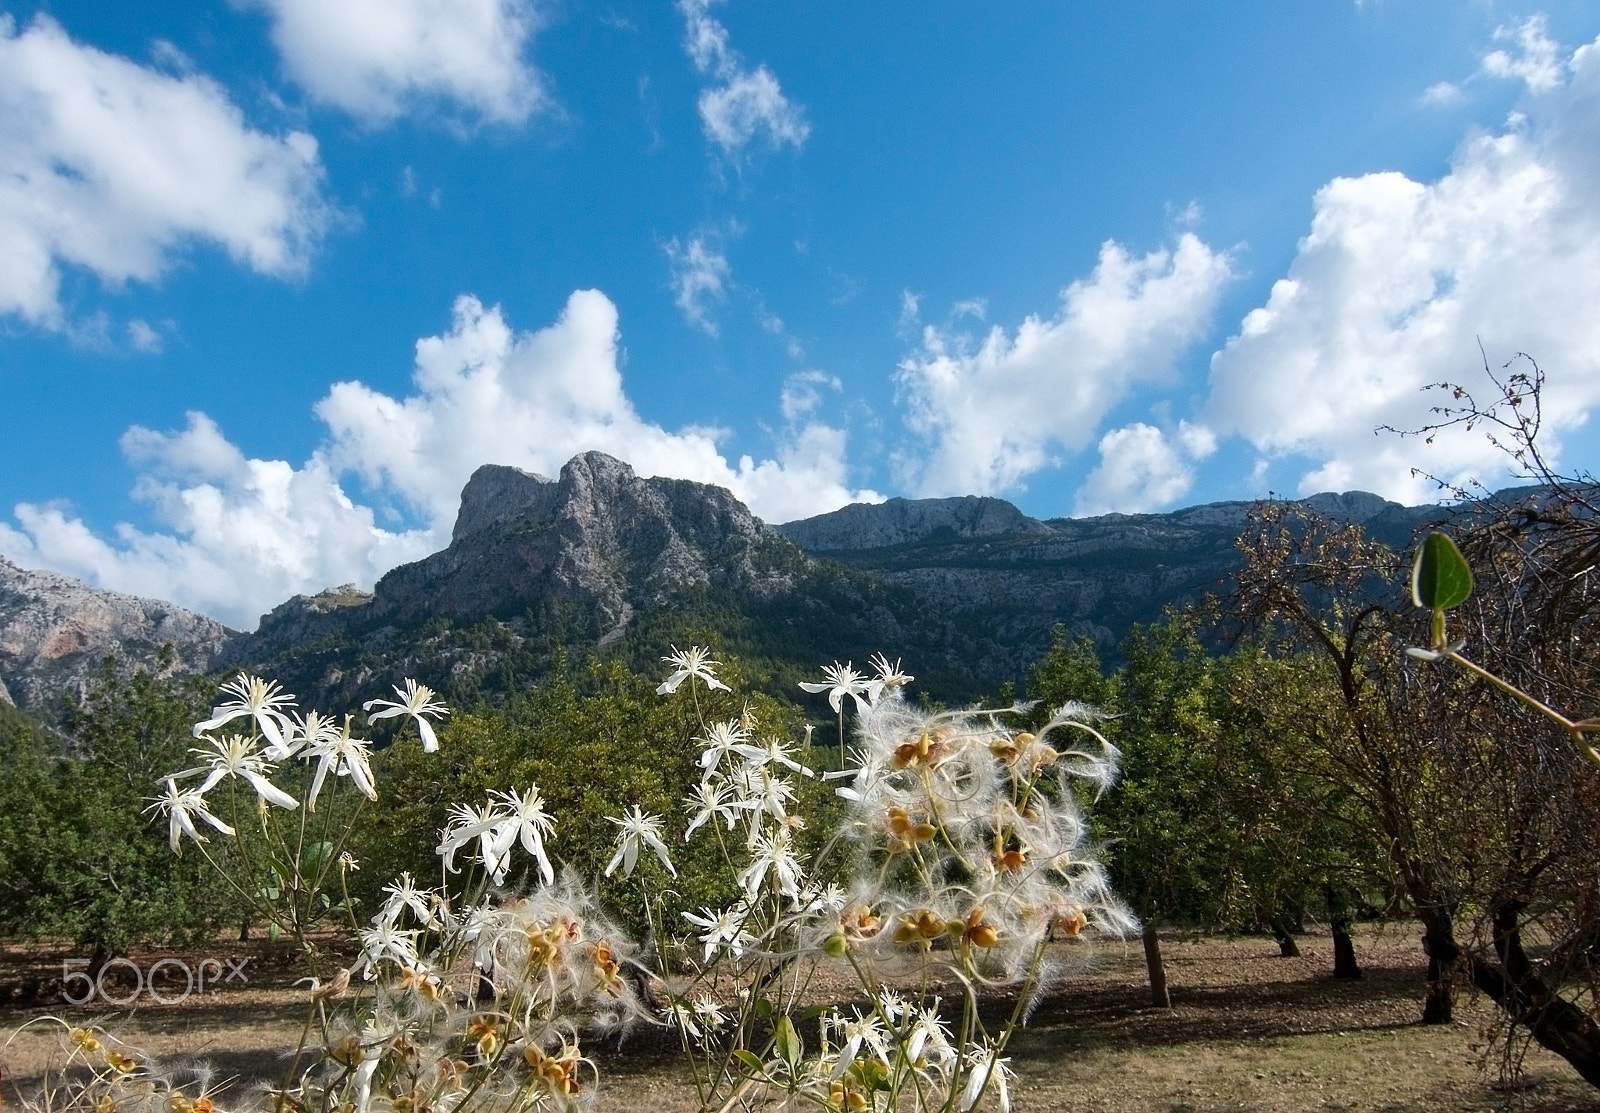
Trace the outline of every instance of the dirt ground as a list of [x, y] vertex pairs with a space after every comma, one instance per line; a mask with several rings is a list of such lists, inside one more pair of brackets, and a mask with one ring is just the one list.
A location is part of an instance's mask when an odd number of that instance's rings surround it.
[[[1109, 1113], [1169, 1113], [1343, 1111], [1347, 1113], [1514, 1109], [1530, 1113], [1600, 1112], [1600, 1093], [1585, 1085], [1564, 1062], [1535, 1047], [1527, 1050], [1517, 1085], [1504, 1084], [1487, 1034], [1494, 1017], [1486, 1002], [1463, 996], [1455, 1025], [1418, 1025], [1424, 968], [1414, 929], [1408, 924], [1361, 931], [1357, 950], [1365, 975], [1360, 981], [1334, 981], [1327, 937], [1304, 936], [1300, 958], [1283, 959], [1272, 939], [1164, 936], [1173, 1009], [1151, 1009], [1139, 944], [1058, 945], [1051, 955], [1061, 977], [1008, 1049], [1019, 1080], [1012, 1097], [1017, 1112], [1067, 1110]], [[184, 974], [174, 961], [163, 966], [159, 994], [174, 1004], [154, 1003], [146, 991], [136, 1007], [72, 1006], [62, 1000], [62, 960], [78, 957], [65, 951], [7, 949], [0, 953], [0, 1104], [15, 1104], [58, 1053], [61, 1028], [38, 1020], [54, 1015], [75, 1024], [98, 1023], [126, 1044], [154, 1057], [208, 1059], [238, 1098], [279, 1075], [305, 1020], [306, 989], [295, 982], [336, 968], [337, 955], [314, 965], [281, 947], [232, 943], [181, 952], [143, 951], [127, 957], [142, 972], [166, 957], [196, 966], [211, 957], [206, 992], [183, 996]], [[671, 1113], [696, 1107], [678, 1068], [675, 1037], [638, 1029], [621, 1043], [591, 1049], [602, 1072], [603, 1109]], [[112, 997], [124, 999], [135, 989], [131, 970], [122, 966], [105, 980]], [[67, 990], [81, 996], [84, 983], [75, 980]]]

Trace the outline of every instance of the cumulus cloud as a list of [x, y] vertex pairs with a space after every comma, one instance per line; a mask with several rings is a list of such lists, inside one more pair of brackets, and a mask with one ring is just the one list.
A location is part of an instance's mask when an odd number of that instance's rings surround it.
[[1421, 96], [1422, 103], [1432, 106], [1450, 106], [1460, 103], [1464, 98], [1464, 93], [1458, 84], [1447, 81], [1442, 81], [1429, 86]]
[[1533, 354], [1549, 373], [1545, 398], [1546, 432], [1557, 436], [1582, 422], [1600, 394], [1600, 175], [1600, 47], [1600, 40], [1550, 64], [1570, 76], [1553, 88], [1530, 76], [1528, 102], [1501, 132], [1471, 136], [1457, 149], [1447, 175], [1426, 184], [1392, 172], [1332, 180], [1316, 194], [1312, 224], [1285, 276], [1212, 360], [1210, 424], [1242, 434], [1268, 457], [1302, 456], [1301, 492], [1365, 488], [1405, 502], [1433, 497], [1437, 488], [1410, 472], [1414, 465], [1450, 482], [1499, 481], [1506, 460], [1479, 435], [1460, 429], [1444, 432], [1430, 445], [1372, 433], [1381, 424], [1410, 429], [1427, 424], [1434, 399], [1420, 388], [1444, 380], [1471, 382], [1485, 351], [1496, 363], [1521, 350]]
[[1162, 430], [1144, 423], [1135, 423], [1107, 432], [1099, 441], [1100, 462], [1077, 493], [1073, 514], [1080, 517], [1108, 513], [1139, 513], [1162, 509], [1186, 495], [1194, 482], [1193, 462], [1203, 459], [1215, 451], [1216, 437], [1207, 429], [1183, 421], [1170, 439]]
[[808, 139], [810, 130], [803, 109], [785, 96], [777, 79], [764, 64], [749, 70], [740, 55], [729, 46], [727, 29], [708, 12], [719, 0], [679, 0], [678, 6], [686, 22], [685, 49], [698, 72], [714, 82], [701, 90], [697, 104], [705, 135], [727, 155], [736, 155], [759, 135], [764, 135], [773, 148], [789, 145], [799, 150]]
[[726, 300], [726, 286], [731, 274], [731, 268], [726, 256], [705, 234], [696, 234], [683, 244], [675, 237], [663, 246], [671, 267], [671, 282], [675, 303], [689, 323], [713, 337], [718, 336], [718, 327], [713, 315], [713, 306]]
[[1078, 452], [1089, 444], [1106, 413], [1138, 387], [1168, 383], [1176, 357], [1204, 334], [1221, 291], [1232, 275], [1229, 257], [1185, 231], [1172, 247], [1137, 257], [1110, 240], [1102, 246], [1094, 272], [1063, 289], [1060, 309], [1050, 320], [1030, 315], [1012, 335], [996, 325], [977, 343], [965, 335], [929, 326], [923, 329], [921, 350], [901, 361], [896, 380], [917, 445], [896, 457], [896, 472], [903, 486], [922, 495], [989, 494], [1016, 488], [1028, 474], [1055, 463], [1058, 451]]
[[59, 299], [63, 264], [85, 268], [109, 286], [158, 279], [177, 250], [192, 243], [212, 243], [257, 273], [281, 276], [301, 274], [329, 222], [330, 210], [322, 195], [323, 172], [315, 138], [298, 130], [275, 136], [250, 128], [221, 86], [201, 74], [167, 74], [73, 41], [57, 23], [42, 14], [20, 33], [11, 17], [0, 15], [0, 314], [12, 314], [40, 327], [70, 329]]
[[525, 56], [538, 22], [533, 0], [266, 0], [236, 0], [243, 5], [266, 9], [272, 21], [271, 36], [289, 76], [318, 101], [338, 107], [373, 126], [386, 124], [419, 107], [441, 105], [490, 123], [522, 123], [545, 102], [541, 82]]
[[[150, 531], [123, 524], [107, 539], [60, 505], [19, 505], [14, 526], [0, 524], [0, 551], [26, 565], [51, 567], [107, 587], [175, 600], [244, 628], [285, 597], [349, 581], [368, 585], [392, 566], [438, 549], [448, 540], [462, 487], [476, 466], [490, 461], [554, 476], [574, 453], [600, 449], [627, 461], [641, 474], [687, 478], [729, 487], [766, 521], [785, 521], [880, 497], [847, 485], [847, 434], [796, 408], [769, 459], [725, 458], [714, 433], [698, 429], [670, 431], [641, 418], [626, 395], [619, 365], [616, 307], [597, 290], [574, 292], [557, 321], [535, 332], [517, 332], [496, 309], [465, 296], [457, 300], [449, 331], [417, 341], [412, 393], [397, 398], [357, 382], [337, 382], [314, 408], [328, 434], [304, 464], [249, 458], [205, 414], [192, 414], [181, 432], [129, 429], [121, 449], [140, 475], [134, 491], [165, 528]], [[351, 474], [361, 478], [375, 505], [355, 503], [342, 484]], [[416, 523], [412, 529], [384, 529], [388, 509]]]
[[19, 529], [0, 524], [0, 550], [21, 564], [48, 567], [107, 588], [172, 600], [241, 628], [253, 628], [257, 617], [288, 596], [346, 582], [369, 583], [395, 564], [421, 557], [435, 547], [427, 530], [392, 532], [377, 527], [371, 509], [353, 504], [321, 451], [298, 468], [283, 460], [247, 459], [204, 414], [190, 413], [185, 430], [169, 434], [133, 427], [121, 444], [130, 461], [143, 469], [134, 495], [150, 504], [165, 530], [148, 531], [120, 523], [110, 539], [98, 535], [64, 506], [21, 504], [14, 509]]

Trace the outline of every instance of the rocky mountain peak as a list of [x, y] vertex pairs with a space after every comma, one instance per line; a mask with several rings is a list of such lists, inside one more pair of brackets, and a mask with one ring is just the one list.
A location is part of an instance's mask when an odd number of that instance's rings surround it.
[[462, 491], [460, 507], [452, 534], [452, 544], [508, 520], [522, 518], [542, 518], [550, 515], [556, 493], [556, 482], [544, 476], [506, 465], [486, 464], [475, 470]]
[[372, 605], [376, 614], [406, 617], [428, 612], [465, 616], [511, 613], [551, 601], [596, 607], [614, 629], [624, 625], [635, 609], [665, 591], [693, 584], [748, 587], [764, 578], [755, 565], [756, 549], [775, 540], [769, 529], [725, 488], [683, 480], [639, 477], [628, 464], [597, 451], [569, 459], [556, 480], [498, 464], [479, 467], [466, 484], [450, 547], [419, 562], [397, 568], [378, 582]]

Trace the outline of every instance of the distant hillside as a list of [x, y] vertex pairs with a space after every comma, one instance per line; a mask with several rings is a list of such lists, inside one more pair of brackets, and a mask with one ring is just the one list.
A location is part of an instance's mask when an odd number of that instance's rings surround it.
[[219, 651], [235, 634], [218, 622], [167, 602], [96, 589], [57, 573], [24, 570], [0, 557], [0, 702], [12, 702], [26, 710], [40, 711], [63, 693], [79, 692], [99, 671], [104, 657], [117, 655], [127, 670], [158, 667], [163, 646], [172, 646], [171, 672], [202, 672], [208, 670]]
[[[1004, 647], [1005, 663], [990, 671], [1017, 677], [1047, 649], [1051, 630], [1059, 622], [1074, 635], [1090, 634], [1105, 653], [1113, 652], [1133, 624], [1157, 620], [1168, 605], [1194, 600], [1207, 591], [1220, 591], [1240, 560], [1234, 542], [1245, 525], [1251, 502], [1221, 502], [1160, 514], [1114, 514], [1078, 519], [1032, 520], [1001, 499], [966, 497], [859, 504], [776, 528], [811, 553], [875, 573], [914, 592], [961, 629], [986, 629]], [[1439, 506], [1407, 508], [1364, 492], [1316, 495], [1301, 501], [1307, 508], [1336, 521], [1359, 523], [1376, 538], [1398, 547], [1407, 546], [1416, 530], [1445, 516]]]
[[931, 682], [960, 697], [977, 694], [994, 678], [989, 663], [1004, 660], [1003, 647], [987, 634], [958, 632], [912, 590], [847, 563], [813, 558], [758, 519], [725, 489], [681, 480], [637, 477], [627, 465], [601, 453], [587, 453], [570, 460], [556, 481], [502, 466], [484, 466], [467, 482], [451, 544], [439, 553], [389, 572], [369, 595], [347, 589], [289, 600], [264, 617], [258, 630], [229, 644], [222, 663], [269, 671], [300, 692], [343, 705], [410, 674], [461, 698], [503, 691], [540, 677], [557, 651], [602, 648], [651, 669], [672, 644], [717, 640], [770, 683], [786, 687], [832, 659], [864, 661], [877, 650], [917, 657]]

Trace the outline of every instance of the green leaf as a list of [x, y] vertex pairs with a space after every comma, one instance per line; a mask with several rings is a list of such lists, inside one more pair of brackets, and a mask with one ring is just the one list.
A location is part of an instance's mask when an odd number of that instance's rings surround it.
[[1443, 533], [1434, 532], [1429, 534], [1417, 551], [1412, 570], [1411, 589], [1414, 603], [1418, 606], [1440, 611], [1460, 605], [1470, 597], [1474, 581], [1469, 566], [1452, 539]]
[[743, 1049], [736, 1049], [733, 1053], [734, 1057], [751, 1073], [752, 1077], [765, 1077], [764, 1065], [760, 1059], [750, 1051]]
[[789, 1016], [785, 1015], [780, 1018], [776, 1028], [774, 1039], [775, 1047], [779, 1056], [784, 1062], [792, 1067], [799, 1063], [803, 1055], [803, 1043]]

